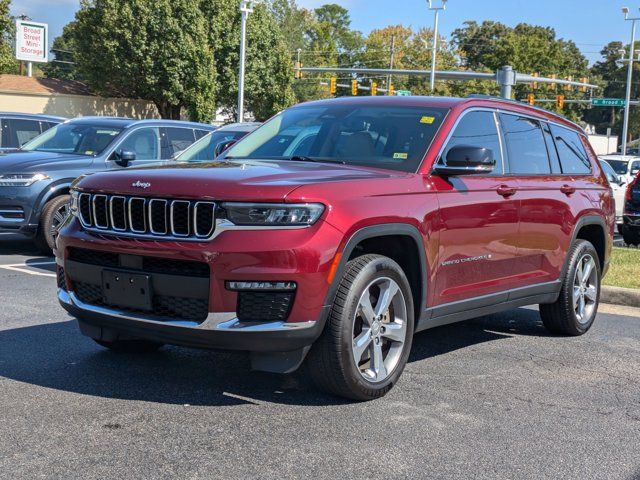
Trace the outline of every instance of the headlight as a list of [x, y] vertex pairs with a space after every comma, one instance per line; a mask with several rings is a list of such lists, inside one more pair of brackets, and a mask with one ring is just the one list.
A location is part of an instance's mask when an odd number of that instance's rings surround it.
[[22, 186], [26, 187], [30, 186], [36, 182], [41, 180], [50, 179], [47, 175], [40, 173], [33, 174], [8, 174], [0, 175], [0, 186]]
[[75, 190], [71, 190], [70, 194], [71, 198], [70, 205], [70, 214], [77, 217], [78, 215], [78, 204], [79, 192]]
[[240, 226], [308, 226], [314, 224], [322, 214], [324, 210], [324, 205], [320, 204], [280, 204], [258, 203], [236, 203], [229, 202], [221, 204], [226, 213], [226, 218], [234, 224]]

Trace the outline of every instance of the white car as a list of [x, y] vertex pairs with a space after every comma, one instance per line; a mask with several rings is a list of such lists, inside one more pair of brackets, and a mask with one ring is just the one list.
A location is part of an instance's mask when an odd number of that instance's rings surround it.
[[600, 157], [602, 166], [614, 194], [616, 218], [616, 222], [618, 230], [621, 234], [622, 231], [623, 219], [623, 214], [625, 199], [627, 181], [623, 176], [619, 175], [610, 163], [610, 160], [606, 160]]
[[640, 170], [640, 157], [627, 155], [625, 156], [618, 154], [607, 155], [599, 156], [599, 159], [608, 163], [625, 184], [629, 184]]

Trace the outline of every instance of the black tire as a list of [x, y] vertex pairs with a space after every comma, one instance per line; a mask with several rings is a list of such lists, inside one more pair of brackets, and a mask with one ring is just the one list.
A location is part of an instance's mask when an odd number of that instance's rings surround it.
[[106, 341], [94, 339], [96, 343], [110, 350], [121, 353], [129, 353], [138, 354], [153, 353], [163, 346], [163, 344], [144, 340], [124, 340]]
[[60, 216], [66, 205], [68, 211], [70, 200], [70, 195], [61, 195], [50, 200], [43, 209], [34, 242], [40, 253], [47, 255], [51, 255], [55, 247], [55, 234], [61, 223]]
[[[557, 302], [550, 304], [541, 304], [539, 309], [541, 318], [545, 327], [552, 333], [573, 336], [578, 336], [587, 332], [591, 327], [597, 314], [600, 295], [601, 269], [599, 258], [595, 249], [591, 243], [585, 240], [575, 240], [568, 253], [569, 263], [565, 276], [562, 280], [562, 286]], [[574, 290], [577, 272], [581, 261], [585, 261], [589, 257], [594, 260], [595, 276], [595, 281], [591, 282], [596, 289], [592, 306], [582, 319], [579, 318], [574, 301]], [[583, 302], [591, 302], [585, 296], [583, 291]]]
[[[396, 262], [384, 256], [367, 254], [348, 262], [338, 288], [336, 296], [323, 333], [313, 346], [306, 360], [306, 367], [315, 383], [320, 388], [332, 394], [354, 400], [363, 401], [375, 399], [384, 396], [398, 380], [406, 364], [410, 352], [414, 328], [414, 311], [411, 288], [404, 272]], [[385, 311], [384, 318], [379, 316], [374, 318], [380, 336], [368, 341], [368, 347], [362, 351], [369, 356], [369, 366], [373, 364], [374, 348], [387, 349], [384, 358], [380, 355], [383, 365], [390, 357], [392, 341], [383, 337], [393, 330], [388, 327], [391, 320], [405, 331], [404, 342], [398, 342], [392, 368], [384, 370], [386, 377], [378, 381], [369, 381], [361, 370], [364, 366], [356, 364], [352, 344], [357, 327], [363, 335], [365, 326], [360, 314], [360, 300], [366, 290], [371, 294], [371, 288], [376, 289], [375, 282], [395, 283], [402, 295], [395, 294], [391, 306]], [[367, 331], [374, 332], [373, 326]], [[395, 309], [402, 314], [397, 315]]]
[[636, 246], [640, 244], [640, 230], [636, 229], [632, 229], [625, 225], [622, 229], [622, 234], [624, 243], [631, 246]]

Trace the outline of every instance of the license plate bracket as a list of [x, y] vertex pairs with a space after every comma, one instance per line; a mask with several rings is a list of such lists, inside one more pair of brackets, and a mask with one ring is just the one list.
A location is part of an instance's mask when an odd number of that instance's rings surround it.
[[126, 271], [112, 270], [102, 270], [102, 288], [104, 300], [106, 304], [121, 307], [148, 311], [152, 310], [152, 302], [151, 279], [150, 275], [131, 273]]

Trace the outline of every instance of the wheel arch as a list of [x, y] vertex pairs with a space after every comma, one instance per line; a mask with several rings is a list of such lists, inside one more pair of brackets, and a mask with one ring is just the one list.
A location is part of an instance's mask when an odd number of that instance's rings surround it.
[[[587, 215], [579, 219], [573, 229], [570, 246], [578, 239], [590, 241], [596, 250], [603, 277], [607, 269], [609, 261], [608, 254], [607, 229], [606, 222], [602, 217], [595, 215]], [[567, 256], [564, 263], [562, 273], [563, 279], [569, 267], [569, 260]]]
[[[336, 293], [347, 262], [359, 254], [374, 253], [385, 255], [397, 262], [403, 269], [411, 285], [414, 307], [414, 315], [416, 324], [426, 307], [428, 270], [423, 238], [417, 228], [409, 224], [401, 223], [389, 223], [365, 227], [355, 232], [347, 241], [342, 251], [341, 256], [325, 300], [325, 311], [327, 315]], [[394, 253], [392, 246], [398, 243], [386, 243], [400, 240], [402, 242], [406, 242], [404, 246], [412, 249], [400, 248]], [[417, 262], [409, 262], [413, 259], [417, 259]], [[417, 254], [416, 258], [411, 254]]]

